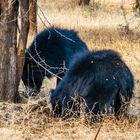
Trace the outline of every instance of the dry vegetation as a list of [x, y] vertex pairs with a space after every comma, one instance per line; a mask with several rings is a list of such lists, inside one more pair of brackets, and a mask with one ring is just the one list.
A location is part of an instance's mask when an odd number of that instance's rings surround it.
[[[0, 140], [5, 140], [9, 139], [14, 140], [18, 140], [22, 139], [29, 140], [33, 139], [48, 140], [55, 140], [60, 139], [65, 140], [69, 139], [82, 140], [93, 140], [99, 129], [102, 124], [101, 129], [97, 138], [97, 140], [140, 140], [140, 120], [139, 116], [140, 108], [140, 52], [140, 28], [138, 28], [140, 23], [140, 17], [135, 16], [133, 12], [130, 9], [131, 6], [127, 3], [124, 4], [126, 17], [126, 21], [123, 14], [123, 10], [121, 10], [119, 1], [116, 3], [110, 2], [107, 0], [101, 3], [102, 2], [97, 1], [94, 5], [92, 0], [90, 7], [78, 7], [75, 0], [39, 0], [39, 5], [47, 18], [45, 19], [39, 7], [38, 12], [38, 31], [50, 26], [48, 22], [49, 21], [53, 27], [54, 26], [71, 29], [78, 31], [80, 36], [87, 44], [91, 50], [108, 49], [112, 49], [118, 51], [121, 55], [124, 60], [129, 66], [133, 73], [135, 81], [135, 96], [132, 102], [129, 113], [133, 116], [128, 120], [117, 121], [112, 117], [106, 118], [102, 123], [98, 123], [90, 126], [90, 125], [85, 124], [83, 116], [76, 120], [74, 119], [66, 121], [62, 121], [57, 118], [52, 118], [50, 115], [49, 104], [48, 100], [49, 96], [49, 89], [55, 86], [55, 79], [51, 80], [45, 80], [40, 95], [34, 99], [30, 99], [24, 104], [16, 104], [0, 103]], [[28, 45], [31, 41], [29, 36], [29, 38]], [[129, 30], [127, 28], [129, 25]], [[20, 92], [22, 89], [20, 87]]]

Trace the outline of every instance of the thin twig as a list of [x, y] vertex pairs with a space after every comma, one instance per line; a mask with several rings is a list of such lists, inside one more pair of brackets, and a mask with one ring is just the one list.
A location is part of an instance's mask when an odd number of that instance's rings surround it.
[[102, 127], [103, 123], [102, 122], [93, 140], [97, 140], [97, 138]]
[[62, 79], [62, 78], [48, 70], [47, 68], [40, 64], [40, 62], [39, 62], [33, 57], [32, 56], [29, 52], [30, 51], [27, 51], [30, 56], [38, 65], [44, 69], [49, 73], [54, 76], [60, 79], [61, 81]]

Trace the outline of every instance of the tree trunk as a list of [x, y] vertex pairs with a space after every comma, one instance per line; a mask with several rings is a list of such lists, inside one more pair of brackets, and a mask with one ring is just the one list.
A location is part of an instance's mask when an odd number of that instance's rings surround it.
[[79, 5], [81, 5], [88, 6], [90, 2], [90, 0], [79, 0]]
[[17, 26], [18, 8], [18, 2], [13, 0], [0, 0], [0, 41], [0, 101], [4, 101], [15, 102], [17, 101], [18, 94], [17, 73], [17, 58], [16, 60], [17, 52]]
[[20, 6], [21, 18], [21, 28], [19, 37], [18, 48], [17, 58], [18, 62], [18, 86], [22, 75], [22, 73], [23, 67], [25, 54], [25, 50], [27, 42], [28, 35], [29, 29], [29, 0], [20, 0], [19, 2]]
[[31, 34], [34, 38], [35, 37], [37, 33], [37, 0], [29, 0], [30, 5], [29, 16], [29, 21], [30, 27], [29, 25], [29, 30], [30, 36]]

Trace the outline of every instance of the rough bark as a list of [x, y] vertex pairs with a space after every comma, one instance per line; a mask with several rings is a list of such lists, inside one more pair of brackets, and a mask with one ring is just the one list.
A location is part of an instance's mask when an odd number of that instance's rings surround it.
[[22, 72], [24, 61], [25, 52], [27, 41], [29, 29], [29, 0], [20, 0], [19, 4], [20, 6], [21, 23], [21, 28], [19, 37], [18, 48], [17, 58], [18, 62], [18, 84], [19, 84], [22, 74]]
[[15, 102], [17, 101], [18, 94], [17, 77], [17, 61], [16, 57], [17, 53], [17, 26], [18, 8], [18, 2], [13, 0], [0, 0], [0, 41], [0, 101], [4, 101]]
[[36, 36], [37, 30], [37, 0], [29, 0], [30, 5], [29, 16], [29, 31], [30, 35], [34, 36], [32, 37]]

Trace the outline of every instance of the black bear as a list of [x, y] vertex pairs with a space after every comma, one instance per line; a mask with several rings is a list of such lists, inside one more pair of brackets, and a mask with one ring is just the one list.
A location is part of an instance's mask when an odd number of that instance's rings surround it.
[[52, 108], [54, 115], [63, 116], [61, 117], [67, 116], [67, 111], [72, 109], [78, 108], [74, 106], [79, 103], [76, 102], [85, 102], [85, 111], [88, 115], [89, 112], [95, 115], [99, 114], [103, 114], [112, 110], [117, 118], [121, 116], [123, 109], [127, 108], [131, 99], [133, 95], [134, 82], [133, 81], [133, 76], [127, 65], [122, 61], [118, 53], [112, 50], [103, 50], [99, 51], [86, 53], [85, 54], [77, 57], [71, 64], [62, 81], [58, 85], [56, 89], [51, 93], [50, 101], [52, 105]]
[[74, 30], [63, 29], [55, 28], [50, 28], [45, 30], [38, 34], [34, 40], [31, 45], [27, 50], [25, 54], [25, 61], [23, 69], [22, 79], [24, 84], [25, 84], [26, 89], [31, 89], [35, 92], [39, 92], [42, 84], [43, 79], [44, 79], [46, 75], [50, 79], [54, 74], [58, 76], [57, 79], [57, 84], [63, 76], [65, 71], [69, 68], [69, 65], [76, 54], [78, 54], [81, 52], [88, 52], [88, 49], [86, 45]]

